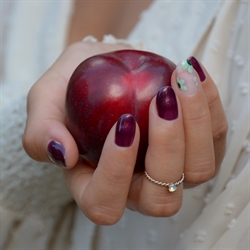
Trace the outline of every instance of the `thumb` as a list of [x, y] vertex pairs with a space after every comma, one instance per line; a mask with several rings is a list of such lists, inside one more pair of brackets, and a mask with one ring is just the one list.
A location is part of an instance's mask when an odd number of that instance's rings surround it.
[[77, 164], [78, 158], [78, 151], [77, 146], [73, 138], [70, 133], [67, 129], [64, 124], [59, 121], [55, 120], [46, 119], [40, 120], [33, 122], [33, 118], [29, 116], [23, 137], [23, 146], [27, 154], [33, 159], [37, 161], [47, 162], [51, 162], [55, 164], [64, 168], [71, 168]]
[[[28, 114], [24, 134], [22, 140], [25, 151], [33, 160], [44, 162], [51, 162], [59, 166], [70, 169], [76, 165], [79, 157], [78, 149], [74, 139], [64, 124], [65, 118], [65, 89], [60, 88], [56, 89], [56, 84], [54, 85], [55, 89], [48, 88], [48, 90], [45, 88], [43, 82], [45, 82], [48, 74], [46, 76], [41, 78], [31, 89], [29, 93], [27, 106]], [[57, 98], [55, 98], [53, 93], [57, 93]]]
[[78, 151], [77, 146], [74, 140], [70, 133], [67, 129], [64, 124], [59, 121], [55, 120], [45, 119], [33, 122], [33, 117], [29, 117], [27, 123], [23, 137], [23, 146], [27, 154], [33, 159], [37, 161], [46, 162], [51, 162], [55, 164], [64, 168], [71, 168], [77, 164], [78, 158]]

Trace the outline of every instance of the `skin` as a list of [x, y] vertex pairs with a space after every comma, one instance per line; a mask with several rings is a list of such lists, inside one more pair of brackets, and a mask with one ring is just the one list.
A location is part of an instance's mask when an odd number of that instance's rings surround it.
[[122, 38], [127, 37], [130, 32], [139, 19], [141, 12], [149, 6], [152, 2], [152, 0], [134, 1], [122, 1], [118, 0], [108, 1], [82, 1], [74, 0], [74, 12], [71, 19], [69, 27], [69, 34], [67, 42], [68, 45], [79, 41], [84, 37], [90, 35], [94, 36], [99, 40], [101, 40], [105, 34], [112, 34], [118, 38]]
[[[85, 162], [78, 158], [78, 151], [73, 138], [65, 126], [65, 98], [67, 83], [75, 67], [84, 59], [95, 54], [115, 50], [128, 48], [121, 45], [111, 45], [99, 43], [83, 42], [70, 45], [52, 66], [34, 85], [31, 89], [28, 96], [28, 114], [27, 123], [23, 138], [23, 145], [28, 155], [37, 161], [50, 162], [46, 148], [50, 139], [59, 140], [66, 150], [66, 164], [69, 168], [63, 170], [65, 182], [72, 196], [85, 215], [96, 224], [109, 225], [116, 223], [121, 217], [126, 207], [144, 214], [158, 217], [174, 215], [181, 208], [183, 192], [183, 184], [179, 185], [176, 192], [170, 193], [166, 188], [156, 185], [145, 178], [144, 173], [133, 174], [134, 167], [139, 140], [139, 129], [137, 125], [134, 141], [130, 147], [120, 147], [115, 144], [115, 123], [106, 140], [102, 154], [96, 171]], [[198, 79], [199, 89], [194, 95], [188, 95], [179, 89], [176, 80], [176, 70], [173, 74], [171, 83], [177, 97], [179, 114], [177, 119], [170, 121], [164, 120], [158, 116], [155, 97], [151, 102], [149, 110], [149, 143], [145, 163], [146, 170], [154, 179], [164, 182], [172, 182], [180, 179], [182, 172], [185, 172], [185, 185], [197, 185], [213, 178], [218, 171], [225, 153], [226, 137], [228, 127], [217, 89], [213, 81], [202, 65], [207, 79], [201, 83]]]

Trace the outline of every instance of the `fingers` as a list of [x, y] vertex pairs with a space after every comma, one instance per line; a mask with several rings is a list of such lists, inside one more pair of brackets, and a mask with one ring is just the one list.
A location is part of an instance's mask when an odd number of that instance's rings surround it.
[[[174, 92], [171, 87], [164, 87], [159, 92], [157, 96], [151, 103], [149, 111], [149, 144], [146, 157], [145, 166], [148, 175], [155, 180], [165, 183], [174, 183], [180, 180], [182, 176], [184, 164], [185, 140], [181, 109], [177, 107], [179, 106]], [[169, 191], [169, 187], [160, 186], [144, 177], [143, 177], [139, 201], [138, 210], [145, 214], [153, 216], [170, 216], [176, 213], [181, 208], [183, 188], [182, 184], [178, 185], [176, 191], [172, 193]]]
[[[164, 115], [169, 113], [171, 105], [166, 105], [161, 109], [159, 99], [164, 91], [162, 89], [158, 94], [157, 99], [152, 101], [150, 108], [149, 135], [149, 145], [146, 160], [146, 169], [148, 179], [142, 177], [141, 184], [141, 191], [138, 197], [139, 201], [134, 208], [130, 205], [133, 209], [137, 209], [143, 213], [156, 216], [169, 216], [177, 212], [181, 205], [182, 197], [182, 185], [178, 186], [176, 191], [170, 194], [167, 189], [158, 184], [170, 183], [179, 180], [183, 170], [185, 174], [185, 182], [193, 184], [199, 184], [211, 179], [218, 170], [224, 155], [226, 141], [227, 123], [216, 86], [207, 72], [202, 65], [201, 66], [195, 58], [190, 59], [194, 66], [187, 60], [180, 62], [172, 76], [172, 86], [177, 96], [178, 110], [178, 117], [168, 120], [169, 117]], [[169, 96], [165, 95], [165, 100], [170, 100]], [[139, 183], [138, 178], [135, 181], [138, 187]]]
[[211, 77], [208, 73], [203, 65], [194, 57], [187, 58], [190, 61], [200, 77], [202, 88], [203, 88], [208, 105], [210, 113], [213, 138], [214, 149], [215, 157], [215, 173], [217, 173], [224, 157], [226, 148], [226, 137], [228, 129], [228, 125], [224, 110], [221, 102], [217, 87]]
[[71, 168], [78, 162], [78, 150], [74, 139], [64, 125], [65, 114], [64, 110], [67, 80], [56, 71], [51, 68], [44, 76], [40, 78], [36, 84], [31, 89], [29, 93], [27, 108], [28, 116], [25, 131], [23, 137], [23, 146], [29, 156], [37, 161], [52, 162], [59, 166]]
[[189, 183], [198, 184], [209, 180], [214, 176], [215, 168], [215, 160], [213, 140], [211, 116], [207, 100], [198, 76], [190, 62], [186, 60], [184, 60], [178, 63], [176, 70], [172, 76], [172, 86], [176, 93], [180, 101], [182, 109], [184, 125], [186, 149], [185, 150], [185, 164], [184, 169], [185, 177], [185, 181]]
[[65, 172], [65, 177], [67, 185], [78, 205], [87, 217], [97, 224], [102, 224], [106, 225], [116, 223], [121, 217], [125, 209], [129, 190], [134, 169], [139, 142], [139, 129], [133, 116], [129, 115], [123, 115], [119, 120], [117, 124], [113, 126], [106, 140], [97, 169], [94, 172], [93, 169], [86, 166], [78, 166]]
[[68, 47], [46, 73], [34, 84], [29, 93], [27, 107], [28, 115], [25, 132], [23, 138], [23, 146], [29, 156], [37, 161], [52, 162], [60, 166], [71, 168], [78, 162], [78, 150], [75, 141], [65, 126], [65, 102], [66, 90], [70, 76], [78, 64], [91, 55], [101, 53], [125, 47], [121, 45], [114, 45], [97, 43], [79, 42]]

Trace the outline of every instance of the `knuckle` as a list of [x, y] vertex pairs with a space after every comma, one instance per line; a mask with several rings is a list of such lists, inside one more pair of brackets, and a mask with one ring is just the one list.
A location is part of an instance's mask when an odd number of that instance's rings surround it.
[[228, 123], [226, 119], [222, 119], [224, 120], [219, 123], [218, 122], [218, 127], [217, 125], [213, 132], [213, 139], [215, 140], [219, 140], [225, 138], [226, 134], [227, 136], [228, 128]]
[[[130, 180], [131, 179], [132, 171], [133, 168], [131, 166], [131, 171], [117, 171], [115, 168], [115, 171], [105, 172], [104, 172], [102, 177], [104, 181], [104, 183], [107, 183], [112, 186], [125, 188], [128, 184], [128, 180]], [[114, 190], [113, 191], [115, 194], [120, 191], [118, 190]], [[118, 168], [121, 169], [126, 169], [124, 168]], [[117, 166], [116, 164], [115, 166]]]
[[185, 175], [185, 182], [191, 184], [195, 184], [193, 185], [200, 184], [206, 182], [210, 180], [214, 177], [215, 173], [215, 168], [213, 167], [215, 166], [211, 167], [207, 170], [200, 171], [194, 172], [186, 172]]
[[66, 52], [71, 53], [77, 52], [83, 49], [83, 45], [85, 45], [81, 42], [76, 42], [71, 44], [66, 48]]
[[26, 133], [25, 132], [22, 138], [22, 144], [24, 149], [28, 156], [34, 160], [39, 161], [40, 161], [39, 152], [39, 151], [36, 146], [36, 144], [32, 138]]
[[186, 122], [190, 124], [191, 126], [195, 126], [196, 127], [200, 125], [201, 124], [205, 124], [209, 122], [210, 124], [210, 115], [207, 109], [204, 109], [202, 105], [200, 106], [196, 105], [199, 106], [192, 110], [194, 111], [188, 113], [188, 114], [185, 118]]
[[80, 198], [81, 199], [77, 199], [77, 203], [82, 212], [93, 222], [96, 224], [101, 225], [112, 225], [118, 222], [122, 216], [123, 213], [125, 208], [125, 203], [124, 205], [122, 201], [117, 201], [111, 197], [104, 194], [103, 193], [100, 197], [100, 192], [97, 197], [92, 191], [88, 191], [88, 192], [85, 191]]
[[105, 169], [108, 171], [103, 171], [103, 175], [102, 177], [105, 182], [110, 184], [113, 186], [120, 186], [125, 187], [123, 186], [128, 186], [128, 180], [130, 180], [132, 176], [135, 163], [135, 159], [133, 162], [128, 156], [126, 157], [118, 157], [122, 155], [115, 155], [115, 153], [111, 159], [111, 157], [106, 161], [99, 162], [98, 167], [99, 168]]
[[[184, 152], [185, 148], [185, 146], [184, 135], [183, 137], [181, 136], [178, 137], [176, 136], [172, 138], [168, 136], [168, 140], [164, 139], [167, 137], [163, 137], [162, 135], [161, 140], [158, 140], [158, 144], [154, 144], [152, 148], [152, 151], [156, 151], [161, 149], [164, 149], [164, 153], [167, 152], [171, 155], [171, 154], [179, 152]], [[171, 143], [168, 142], [171, 141]], [[156, 150], [155, 149], [156, 147]]]
[[[122, 215], [120, 212], [114, 210], [114, 209], [104, 206], [95, 206], [87, 209], [89, 210], [85, 212], [86, 216], [93, 222], [96, 224], [101, 225], [113, 225], [119, 221]], [[82, 211], [84, 211], [83, 208]]]
[[144, 208], [143, 211], [144, 214], [155, 217], [168, 217], [172, 216], [177, 213], [180, 209], [182, 203], [182, 199], [178, 196], [174, 196], [176, 197], [171, 197], [160, 199], [155, 199], [155, 198], [148, 200], [147, 204]]

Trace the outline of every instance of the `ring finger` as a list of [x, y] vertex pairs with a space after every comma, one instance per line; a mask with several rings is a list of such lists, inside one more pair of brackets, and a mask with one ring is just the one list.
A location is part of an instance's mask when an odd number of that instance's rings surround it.
[[170, 216], [176, 213], [181, 208], [183, 188], [182, 185], [183, 176], [184, 156], [185, 151], [184, 144], [184, 131], [181, 110], [178, 106], [178, 101], [172, 88], [170, 87], [163, 87], [158, 93], [157, 97], [152, 100], [149, 111], [149, 144], [145, 162], [146, 173], [145, 173], [147, 178], [143, 178], [142, 183], [139, 201], [139, 206], [138, 210], [143, 213], [153, 216]]

